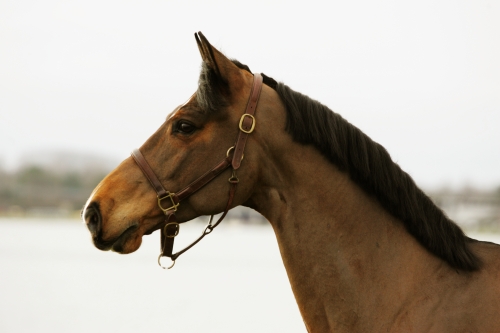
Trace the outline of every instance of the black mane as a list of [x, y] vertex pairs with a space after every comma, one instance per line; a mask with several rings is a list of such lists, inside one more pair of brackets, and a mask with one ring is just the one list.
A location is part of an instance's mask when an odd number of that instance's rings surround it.
[[[423, 191], [418, 188], [412, 178], [395, 163], [385, 149], [339, 115], [320, 103], [264, 75], [264, 83], [273, 88], [278, 94], [285, 105], [287, 114], [286, 130], [297, 143], [315, 146], [328, 160], [350, 175], [351, 179], [367, 193], [375, 197], [386, 210], [404, 223], [406, 228], [423, 246], [455, 268], [467, 271], [473, 271], [479, 269], [480, 261], [470, 249], [468, 245], [470, 241], [459, 227], [440, 210]], [[234, 60], [233, 61], [238, 67], [250, 72], [249, 68]]]

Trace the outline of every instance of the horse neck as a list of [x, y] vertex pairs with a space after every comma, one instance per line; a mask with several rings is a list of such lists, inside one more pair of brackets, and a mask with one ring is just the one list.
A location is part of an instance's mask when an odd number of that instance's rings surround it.
[[370, 324], [370, 318], [376, 315], [372, 309], [380, 309], [386, 315], [390, 315], [395, 299], [402, 301], [422, 283], [432, 270], [438, 269], [442, 263], [423, 249], [406, 231], [400, 222], [385, 211], [374, 198], [367, 195], [342, 172], [324, 158], [312, 147], [291, 143], [292, 147], [267, 157], [266, 168], [262, 172], [262, 182], [248, 204], [263, 214], [271, 223], [276, 234], [281, 254], [293, 291], [306, 324], [311, 331], [339, 331], [372, 330], [373, 326], [362, 327]]

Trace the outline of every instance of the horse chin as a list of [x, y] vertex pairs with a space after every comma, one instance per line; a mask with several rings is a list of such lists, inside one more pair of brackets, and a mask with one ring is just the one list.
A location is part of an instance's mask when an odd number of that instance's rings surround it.
[[126, 229], [119, 237], [112, 241], [105, 241], [99, 238], [94, 238], [93, 241], [95, 246], [99, 249], [105, 251], [111, 250], [118, 253], [122, 254], [126, 254], [131, 253], [135, 251], [141, 246], [142, 240], [143, 235], [138, 227], [139, 226], [134, 225]]
[[114, 243], [111, 249], [113, 251], [122, 254], [128, 254], [134, 252], [140, 248], [142, 241], [142, 236], [139, 232], [135, 232], [127, 234], [127, 230], [122, 237], [120, 237], [117, 242]]

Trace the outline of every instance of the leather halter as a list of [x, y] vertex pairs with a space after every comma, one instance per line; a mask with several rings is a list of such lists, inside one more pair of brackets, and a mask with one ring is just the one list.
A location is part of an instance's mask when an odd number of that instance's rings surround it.
[[[255, 125], [255, 120], [254, 116], [262, 87], [263, 78], [261, 74], [255, 73], [252, 88], [246, 108], [245, 113], [240, 117], [239, 128], [240, 130], [235, 145], [227, 149], [226, 158], [219, 162], [211, 169], [194, 181], [176, 193], [171, 193], [165, 189], [148, 163], [138, 148], [133, 150], [131, 155], [134, 159], [156, 192], [158, 200], [158, 205], [165, 215], [165, 223], [161, 229], [161, 252], [158, 258], [158, 264], [163, 268], [160, 261], [162, 256], [169, 257], [173, 263], [168, 269], [173, 267], [177, 258], [200, 241], [204, 237], [208, 234], [224, 219], [232, 204], [237, 184], [240, 182], [236, 175], [236, 170], [240, 167], [248, 135], [254, 131]], [[223, 213], [216, 223], [212, 225], [213, 215], [212, 215], [208, 224], [205, 228], [201, 236], [185, 248], [177, 253], [173, 254], [174, 239], [179, 233], [180, 226], [176, 219], [175, 213], [182, 201], [199, 190], [218, 176], [229, 167], [232, 167], [232, 176], [228, 180], [230, 184], [229, 196], [227, 204]]]

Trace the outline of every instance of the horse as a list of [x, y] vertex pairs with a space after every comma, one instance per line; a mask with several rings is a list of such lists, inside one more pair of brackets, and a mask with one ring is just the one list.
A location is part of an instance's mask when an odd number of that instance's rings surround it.
[[[152, 136], [100, 182], [86, 203], [82, 214], [95, 246], [102, 250], [111, 250], [124, 254], [136, 251], [141, 245], [142, 237], [160, 229], [162, 236], [161, 255], [175, 260], [218, 225], [229, 209], [239, 205], [250, 207], [264, 216], [272, 226], [295, 298], [307, 330], [315, 332], [500, 332], [500, 246], [468, 238], [456, 223], [450, 220], [393, 160], [385, 149], [339, 115], [320, 103], [263, 74], [255, 73], [237, 60], [231, 60], [210, 44], [202, 32], [194, 34], [202, 60], [197, 91], [185, 102], [178, 106]], [[187, 248], [172, 254], [173, 241], [179, 230], [179, 224], [203, 215], [222, 213], [222, 217], [215, 223], [209, 222], [202, 236]]]

